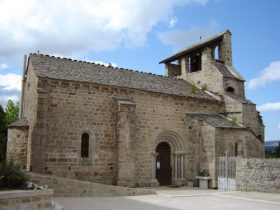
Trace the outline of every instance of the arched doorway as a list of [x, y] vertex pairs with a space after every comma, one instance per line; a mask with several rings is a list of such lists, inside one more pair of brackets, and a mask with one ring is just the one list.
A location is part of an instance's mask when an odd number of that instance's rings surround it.
[[171, 150], [169, 144], [165, 142], [160, 142], [156, 148], [156, 154], [157, 152], [156, 161], [156, 178], [158, 181], [160, 186], [164, 186], [169, 185], [171, 184], [172, 174], [171, 161], [170, 156], [171, 158]]

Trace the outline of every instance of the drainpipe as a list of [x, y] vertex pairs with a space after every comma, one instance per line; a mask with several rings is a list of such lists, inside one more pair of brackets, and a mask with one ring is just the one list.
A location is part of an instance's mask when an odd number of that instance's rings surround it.
[[19, 114], [19, 118], [22, 118], [23, 116], [23, 103], [24, 93], [25, 79], [26, 65], [27, 59], [27, 55], [24, 55], [23, 69], [22, 76], [22, 81], [21, 92], [20, 105]]

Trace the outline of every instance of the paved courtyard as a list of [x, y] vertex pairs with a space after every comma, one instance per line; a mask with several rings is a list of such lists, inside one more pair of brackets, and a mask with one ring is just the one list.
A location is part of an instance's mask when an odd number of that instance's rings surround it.
[[140, 210], [202, 210], [206, 209], [213, 210], [259, 210], [280, 210], [280, 194], [263, 193], [253, 192], [227, 192], [215, 190], [201, 190], [193, 188], [162, 188], [156, 188], [157, 195], [132, 196], [128, 197], [60, 197], [54, 198], [55, 202], [63, 205], [65, 210]]

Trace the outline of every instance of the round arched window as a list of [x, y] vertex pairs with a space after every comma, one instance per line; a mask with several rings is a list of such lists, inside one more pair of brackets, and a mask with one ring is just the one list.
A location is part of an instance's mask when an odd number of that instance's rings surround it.
[[89, 134], [87, 133], [83, 133], [81, 137], [81, 157], [84, 158], [88, 158], [89, 156]]

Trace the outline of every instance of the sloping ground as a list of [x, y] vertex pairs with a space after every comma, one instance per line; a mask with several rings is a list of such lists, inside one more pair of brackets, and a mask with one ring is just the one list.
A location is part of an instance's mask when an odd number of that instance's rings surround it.
[[41, 185], [48, 185], [48, 188], [54, 189], [54, 196], [90, 196], [94, 197], [115, 196], [128, 196], [143, 195], [156, 194], [156, 192], [152, 190], [147, 189], [131, 188], [118, 186], [108, 185], [103, 184], [84, 181], [68, 178], [57, 177], [48, 175], [44, 175], [33, 173], [28, 173], [29, 180], [36, 184]]

